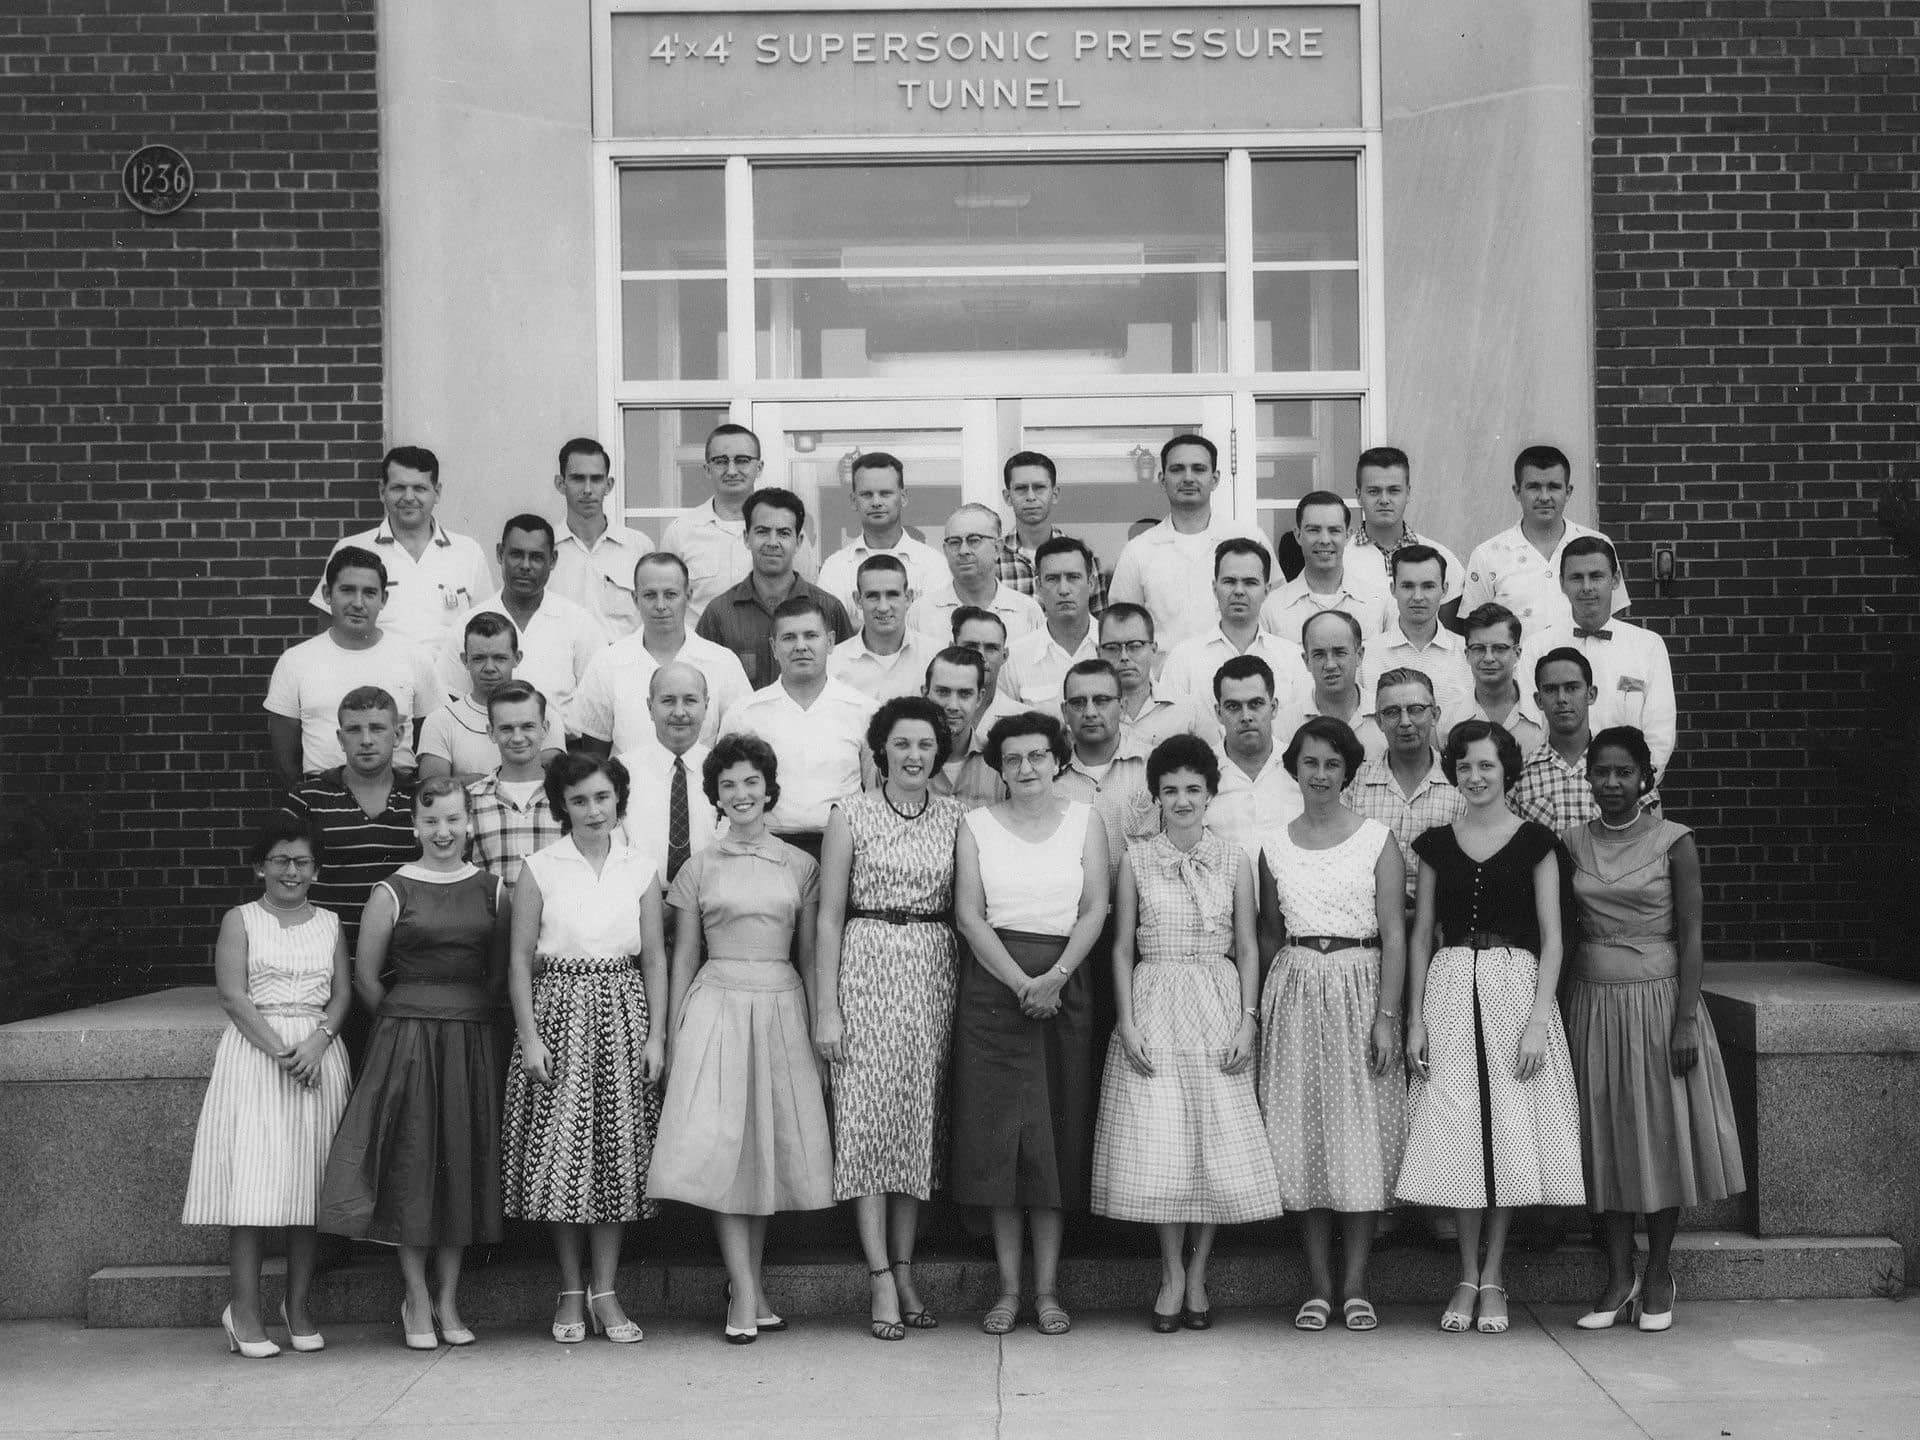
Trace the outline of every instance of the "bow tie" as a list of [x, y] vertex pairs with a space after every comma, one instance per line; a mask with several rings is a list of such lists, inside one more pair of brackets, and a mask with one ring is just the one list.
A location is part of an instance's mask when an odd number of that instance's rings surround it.
[[1576, 638], [1585, 639], [1589, 638], [1604, 641], [1610, 641], [1613, 637], [1613, 632], [1609, 629], [1586, 629], [1576, 625], [1573, 629], [1573, 634]]

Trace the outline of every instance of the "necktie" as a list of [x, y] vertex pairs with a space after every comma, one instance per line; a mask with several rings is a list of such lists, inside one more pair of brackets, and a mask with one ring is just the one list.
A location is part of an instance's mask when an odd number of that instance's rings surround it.
[[670, 883], [690, 855], [690, 814], [687, 787], [687, 771], [683, 757], [676, 757], [670, 785], [666, 879]]
[[1612, 630], [1603, 628], [1599, 629], [1587, 629], [1575, 625], [1573, 633], [1576, 638], [1590, 638], [1609, 642], [1612, 638]]

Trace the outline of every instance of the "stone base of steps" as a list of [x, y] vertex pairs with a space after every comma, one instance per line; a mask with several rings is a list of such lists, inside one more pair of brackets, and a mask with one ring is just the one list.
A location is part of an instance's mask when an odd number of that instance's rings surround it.
[[[1898, 1296], [1906, 1284], [1903, 1248], [1887, 1238], [1757, 1237], [1734, 1232], [1686, 1231], [1676, 1241], [1673, 1270], [1689, 1301]], [[228, 1297], [227, 1273], [221, 1265], [110, 1266], [91, 1275], [86, 1288], [86, 1323], [93, 1327], [169, 1327], [213, 1325]], [[863, 1315], [869, 1302], [865, 1266], [851, 1248], [769, 1255], [766, 1286], [775, 1309], [792, 1317]], [[551, 1319], [556, 1281], [552, 1263], [513, 1253], [491, 1263], [476, 1252], [462, 1280], [462, 1311], [473, 1326], [538, 1326]], [[641, 1321], [661, 1316], [721, 1318], [725, 1273], [712, 1255], [665, 1262], [637, 1255], [621, 1269], [619, 1289], [626, 1310]], [[1305, 1269], [1298, 1248], [1221, 1246], [1212, 1259], [1209, 1290], [1215, 1306], [1292, 1305], [1305, 1295]], [[1557, 1304], [1586, 1304], [1598, 1290], [1605, 1268], [1599, 1251], [1582, 1238], [1542, 1251], [1513, 1250], [1508, 1257], [1508, 1287], [1517, 1301]], [[321, 1322], [395, 1322], [402, 1294], [392, 1261], [360, 1248], [346, 1263], [327, 1269], [317, 1281], [314, 1312]], [[1070, 1256], [1062, 1261], [1061, 1296], [1072, 1309], [1136, 1309], [1150, 1304], [1158, 1282], [1159, 1262], [1149, 1254]], [[922, 1297], [934, 1313], [970, 1324], [993, 1300], [998, 1283], [989, 1247], [976, 1251], [932, 1250], [918, 1257], [914, 1272]], [[1458, 1272], [1452, 1246], [1388, 1243], [1376, 1251], [1371, 1267], [1372, 1297], [1381, 1303], [1443, 1302]], [[269, 1260], [264, 1300], [270, 1314], [279, 1304], [284, 1262]]]

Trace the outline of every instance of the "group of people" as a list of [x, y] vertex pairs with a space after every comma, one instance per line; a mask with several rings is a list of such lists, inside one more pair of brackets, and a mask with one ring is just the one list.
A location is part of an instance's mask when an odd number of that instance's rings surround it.
[[[253, 850], [262, 893], [222, 922], [215, 977], [231, 1021], [208, 1086], [183, 1220], [232, 1227], [231, 1347], [271, 1355], [258, 1289], [266, 1231], [286, 1227], [288, 1343], [322, 1345], [309, 1302], [319, 1230], [397, 1246], [407, 1345], [472, 1344], [458, 1301], [464, 1247], [499, 1240], [507, 1216], [549, 1225], [558, 1263], [554, 1340], [640, 1340], [615, 1291], [623, 1231], [666, 1199], [710, 1210], [728, 1279], [727, 1340], [783, 1328], [761, 1278], [767, 1217], [852, 1201], [878, 1340], [936, 1325], [911, 1273], [922, 1203], [938, 1192], [990, 1216], [1001, 1290], [981, 1327], [1068, 1330], [1057, 1274], [1067, 1211], [1155, 1225], [1163, 1266], [1149, 1321], [1157, 1332], [1210, 1325], [1207, 1269], [1217, 1227], [1300, 1213], [1310, 1287], [1294, 1325], [1375, 1329], [1366, 1265], [1379, 1218], [1400, 1202], [1456, 1211], [1461, 1278], [1439, 1321], [1446, 1331], [1507, 1329], [1504, 1248], [1516, 1206], [1585, 1204], [1604, 1218], [1610, 1277], [1582, 1326], [1668, 1327], [1676, 1298], [1668, 1257], [1680, 1210], [1744, 1187], [1725, 1076], [1700, 993], [1700, 866], [1690, 832], [1664, 817], [1656, 787], [1677, 736], [1664, 646], [1614, 614], [1626, 600], [1609, 542], [1563, 518], [1571, 467], [1548, 446], [1523, 451], [1514, 468], [1521, 523], [1458, 562], [1405, 524], [1411, 466], [1399, 450], [1366, 451], [1356, 473], [1362, 525], [1327, 491], [1302, 499], [1291, 538], [1299, 572], [1277, 586], [1266, 540], [1212, 512], [1215, 450], [1202, 436], [1177, 436], [1160, 455], [1169, 518], [1130, 541], [1109, 578], [1087, 545], [1051, 526], [1054, 462], [1023, 451], [1004, 470], [1013, 534], [990, 507], [961, 506], [935, 550], [904, 530], [905, 468], [891, 455], [860, 456], [850, 479], [864, 534], [803, 576], [805, 502], [758, 479], [758, 439], [722, 425], [706, 445], [714, 498], [672, 523], [662, 550], [607, 519], [608, 460], [592, 440], [561, 450], [566, 537], [537, 515], [507, 522], [496, 593], [474, 545], [437, 527], [438, 467], [424, 450], [387, 456], [382, 526], [335, 549], [318, 595], [332, 623], [278, 665], [266, 707], [286, 799]], [[356, 1080], [342, 1054], [360, 1000]]]

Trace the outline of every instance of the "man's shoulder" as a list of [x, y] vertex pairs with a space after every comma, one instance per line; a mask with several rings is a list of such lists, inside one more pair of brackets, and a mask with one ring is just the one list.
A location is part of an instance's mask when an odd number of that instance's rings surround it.
[[829, 676], [820, 697], [841, 706], [857, 709], [864, 713], [870, 713], [878, 708], [880, 702], [845, 681]]

